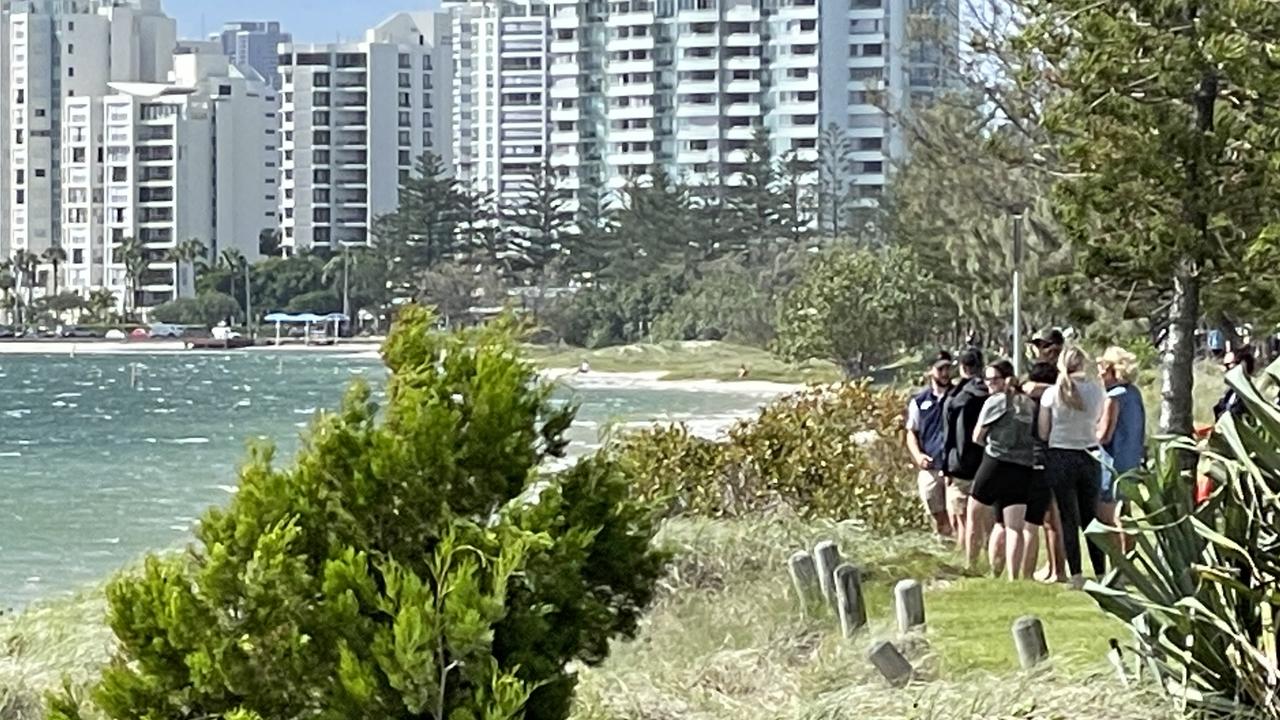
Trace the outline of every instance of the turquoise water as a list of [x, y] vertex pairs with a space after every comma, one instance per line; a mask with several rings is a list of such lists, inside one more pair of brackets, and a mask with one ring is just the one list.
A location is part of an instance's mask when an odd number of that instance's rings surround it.
[[[248, 438], [270, 438], [278, 443], [282, 463], [296, 450], [298, 435], [317, 410], [335, 407], [347, 382], [362, 376], [379, 386], [385, 374], [378, 362], [334, 355], [254, 353], [242, 354], [0, 356], [0, 476], [5, 484], [0, 500], [0, 605], [17, 608], [39, 598], [62, 595], [97, 582], [151, 550], [181, 547], [200, 514], [212, 504], [225, 503], [234, 491], [236, 469]], [[582, 454], [597, 446], [600, 429], [612, 423], [644, 424], [653, 420], [683, 420], [706, 435], [758, 407], [768, 392], [614, 379], [589, 375], [560, 390], [560, 399], [580, 401], [579, 422], [571, 432], [571, 453]]]

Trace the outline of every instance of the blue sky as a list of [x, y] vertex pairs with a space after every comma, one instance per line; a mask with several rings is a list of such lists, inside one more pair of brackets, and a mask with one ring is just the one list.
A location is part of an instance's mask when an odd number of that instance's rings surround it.
[[346, 40], [361, 36], [365, 30], [396, 11], [438, 8], [438, 0], [360, 0], [341, 2], [330, 0], [219, 0], [213, 3], [206, 0], [162, 0], [166, 12], [177, 19], [180, 37], [195, 38], [217, 30], [225, 21], [242, 20], [279, 20], [298, 42], [330, 42], [340, 35]]

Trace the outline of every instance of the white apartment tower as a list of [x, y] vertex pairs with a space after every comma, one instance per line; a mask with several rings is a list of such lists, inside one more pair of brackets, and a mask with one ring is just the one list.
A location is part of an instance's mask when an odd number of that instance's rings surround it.
[[451, 163], [449, 18], [441, 13], [399, 13], [367, 32], [364, 42], [328, 44], [280, 44], [279, 63], [282, 85], [281, 222], [284, 247], [295, 250], [369, 243], [374, 219], [398, 208], [398, 190], [424, 152], [431, 151]]
[[0, 173], [5, 177], [0, 207], [0, 255], [7, 257], [20, 249], [39, 254], [61, 240], [64, 118], [69, 100], [103, 95], [112, 81], [164, 82], [171, 68], [176, 33], [175, 22], [161, 11], [159, 0], [21, 0], [5, 3], [3, 17], [4, 54], [3, 95], [5, 99], [4, 142], [0, 146]]
[[[456, 41], [455, 150], [460, 176], [503, 195], [545, 157], [570, 189], [589, 183], [616, 190], [656, 166], [695, 183], [737, 183], [756, 133], [765, 130], [776, 157], [792, 152], [802, 160], [816, 160], [821, 129], [834, 123], [855, 146], [852, 182], [863, 189], [867, 204], [874, 204], [883, 185], [889, 158], [901, 156], [902, 140], [890, 118], [914, 97], [925, 96], [943, 80], [939, 68], [959, 54], [958, 0], [510, 0], [501, 4], [471, 0], [452, 5]], [[908, 43], [908, 15], [933, 12], [947, 41]], [[545, 132], [538, 124], [545, 108]]]
[[149, 266], [136, 289], [139, 307], [151, 307], [180, 295], [192, 296], [194, 279], [189, 268], [178, 268], [167, 256], [169, 250], [189, 239], [201, 241], [210, 260], [231, 249], [253, 260], [258, 256], [257, 239], [262, 230], [276, 227], [278, 126], [276, 92], [252, 68], [232, 66], [217, 43], [182, 43], [173, 57], [174, 70], [168, 83], [111, 82], [107, 96], [66, 98], [62, 245], [68, 256], [65, 268], [67, 287], [83, 293], [106, 287], [124, 304], [128, 288], [125, 265], [117, 250], [126, 237], [140, 241], [148, 254]]
[[452, 5], [454, 50], [453, 127], [453, 154], [456, 160], [459, 178], [502, 199], [523, 186], [536, 173], [546, 154], [551, 132], [548, 63], [551, 41], [548, 20], [548, 5], [542, 0], [517, 0], [513, 2], [483, 3], [470, 2]]

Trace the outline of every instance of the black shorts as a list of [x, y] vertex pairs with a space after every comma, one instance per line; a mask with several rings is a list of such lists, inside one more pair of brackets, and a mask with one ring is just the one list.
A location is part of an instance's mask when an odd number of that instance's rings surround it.
[[975, 477], [972, 497], [980, 503], [987, 506], [993, 506], [998, 503], [1003, 506], [1024, 505], [1028, 503], [1031, 480], [1032, 468], [986, 456]]
[[[1053, 493], [1046, 479], [1043, 468], [1029, 469], [1031, 482], [1026, 500], [1025, 522], [1030, 525], [1043, 526], [1053, 500]], [[1006, 505], [1014, 505], [1023, 503], [1007, 503], [998, 498], [993, 505], [996, 524], [1001, 524], [1003, 520], [1003, 513]]]

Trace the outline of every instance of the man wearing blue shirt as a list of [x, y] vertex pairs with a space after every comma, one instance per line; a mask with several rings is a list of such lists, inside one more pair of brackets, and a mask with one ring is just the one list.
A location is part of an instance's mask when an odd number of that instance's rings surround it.
[[907, 447], [918, 470], [918, 483], [921, 500], [933, 520], [935, 531], [941, 536], [948, 536], [952, 533], [947, 510], [947, 489], [943, 473], [945, 457], [945, 423], [944, 406], [952, 388], [951, 382], [952, 356], [945, 351], [939, 353], [929, 371], [929, 386], [911, 399], [907, 409]]

